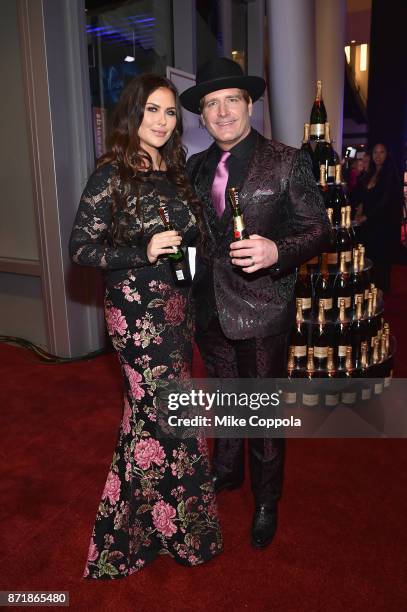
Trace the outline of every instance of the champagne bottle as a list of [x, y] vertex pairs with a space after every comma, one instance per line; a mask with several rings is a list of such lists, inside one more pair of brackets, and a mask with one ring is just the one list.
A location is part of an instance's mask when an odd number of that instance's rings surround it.
[[331, 190], [330, 194], [329, 203], [329, 207], [333, 209], [333, 222], [334, 226], [341, 224], [341, 209], [347, 205], [346, 198], [342, 186], [341, 167], [340, 163], [335, 166], [335, 183]]
[[345, 369], [346, 351], [347, 347], [351, 345], [351, 341], [350, 322], [346, 319], [345, 304], [345, 300], [340, 298], [340, 303], [339, 320], [335, 327], [335, 339], [334, 343], [336, 355], [338, 369]]
[[302, 394], [302, 402], [304, 406], [314, 407], [318, 406], [319, 402], [319, 394], [314, 382], [315, 371], [314, 356], [312, 347], [308, 347], [307, 356], [307, 360], [305, 378], [307, 379], [307, 383]]
[[245, 227], [245, 225], [239, 202], [239, 193], [237, 189], [233, 187], [228, 189], [230, 203], [231, 203], [233, 219], [234, 235], [234, 240], [236, 241], [243, 240], [249, 238], [249, 235]]
[[367, 304], [368, 299], [368, 295], [370, 290], [370, 278], [369, 271], [365, 269], [365, 248], [362, 244], [358, 244], [359, 256], [359, 268], [362, 275], [363, 284], [364, 290], [364, 299]]
[[378, 324], [377, 319], [373, 311], [373, 295], [370, 291], [368, 295], [367, 318], [367, 328], [368, 332], [367, 336], [368, 346], [369, 355], [371, 355], [373, 351], [374, 343], [378, 336]]
[[362, 342], [361, 347], [361, 361], [358, 376], [361, 380], [360, 389], [360, 400], [365, 401], [370, 400], [372, 391], [371, 386], [369, 382], [369, 369], [368, 350], [368, 346], [367, 342]]
[[357, 369], [360, 365], [361, 353], [361, 343], [367, 341], [368, 334], [366, 321], [363, 318], [362, 310], [363, 300], [362, 296], [358, 296], [357, 300], [356, 309], [356, 314], [351, 326], [351, 331], [353, 355], [355, 366]]
[[[327, 253], [327, 260], [328, 268], [332, 271], [336, 271], [338, 267], [338, 254], [336, 242], [336, 239], [333, 232], [332, 233]], [[332, 222], [333, 216], [333, 208], [327, 208], [327, 213], [329, 221], [332, 228], [333, 220]]]
[[325, 181], [329, 184], [333, 184], [335, 177], [335, 155], [331, 145], [330, 134], [330, 124], [326, 121], [324, 130], [325, 134], [323, 139], [317, 140], [314, 152], [314, 174], [316, 175], [316, 179], [318, 180], [320, 168], [324, 168]]
[[337, 387], [333, 381], [337, 376], [337, 372], [335, 366], [334, 355], [334, 351], [333, 347], [328, 347], [327, 366], [326, 365], [327, 372], [327, 377], [328, 379], [325, 392], [324, 399], [325, 406], [332, 407], [337, 406], [339, 402], [339, 391]]
[[324, 103], [322, 97], [322, 82], [318, 79], [317, 86], [316, 97], [313, 104], [310, 117], [310, 140], [320, 140], [324, 138], [324, 133], [325, 123], [327, 120], [327, 115]]
[[325, 207], [327, 207], [328, 200], [329, 194], [329, 190], [325, 177], [325, 170], [324, 166], [321, 165], [319, 168], [319, 189], [322, 196]]
[[292, 407], [297, 404], [297, 393], [293, 381], [296, 377], [297, 370], [296, 369], [295, 364], [294, 347], [289, 347], [289, 353], [288, 358], [287, 369], [288, 385], [284, 388], [282, 397], [284, 402]]
[[314, 362], [318, 370], [325, 368], [328, 354], [328, 348], [331, 344], [329, 329], [326, 323], [324, 305], [324, 300], [319, 300], [318, 324], [313, 326], [312, 333], [312, 343], [314, 358]]
[[301, 149], [307, 152], [311, 158], [311, 162], [313, 162], [313, 151], [309, 141], [310, 137], [310, 124], [308, 123], [304, 123], [304, 132]]
[[311, 312], [312, 300], [312, 288], [310, 275], [309, 275], [306, 264], [301, 264], [297, 277], [295, 288], [295, 297], [301, 299], [301, 305], [303, 313], [306, 315]]
[[345, 254], [345, 258], [346, 266], [350, 266], [352, 259], [352, 253], [353, 245], [351, 236], [346, 226], [346, 207], [342, 207], [341, 212], [341, 221], [340, 226], [337, 230], [336, 240], [337, 246], [337, 250], [340, 258], [340, 256], [343, 251]]
[[383, 391], [384, 383], [382, 375], [382, 370], [380, 362], [379, 351], [379, 339], [376, 337], [374, 341], [373, 348], [372, 362], [371, 371], [372, 378], [374, 379], [373, 388], [373, 393], [376, 395], [380, 395]]
[[363, 308], [364, 302], [364, 286], [362, 274], [359, 267], [360, 259], [360, 253], [359, 249], [353, 249], [353, 269], [351, 278], [352, 296], [352, 307], [355, 313], [356, 311], [356, 306], [358, 297], [361, 297]]
[[370, 285], [371, 293], [372, 291], [373, 301], [372, 306], [373, 310], [373, 314], [376, 315], [377, 311], [377, 287], [375, 287], [374, 283], [371, 283]]
[[329, 148], [329, 153], [327, 161], [327, 181], [328, 185], [334, 184], [335, 180], [336, 167], [338, 158], [338, 156], [335, 151], [332, 144], [332, 140], [330, 136], [330, 123], [326, 121], [325, 126], [325, 140]]
[[315, 314], [318, 314], [320, 300], [324, 300], [325, 315], [327, 320], [332, 320], [332, 313], [333, 303], [331, 278], [328, 269], [328, 257], [326, 253], [323, 252], [320, 273], [315, 284]]
[[394, 365], [393, 356], [390, 352], [390, 331], [389, 324], [385, 322], [384, 326], [385, 344], [386, 357], [386, 361], [384, 365], [384, 388], [386, 388], [390, 385], [393, 374], [393, 369]]
[[289, 349], [293, 351], [294, 365], [296, 369], [303, 368], [306, 362], [307, 348], [307, 328], [303, 320], [302, 305], [301, 298], [296, 298], [296, 321], [291, 333], [290, 344]]
[[356, 238], [354, 230], [352, 225], [351, 218], [351, 207], [352, 206], [348, 205], [345, 208], [346, 213], [345, 216], [345, 225], [348, 232], [351, 238], [352, 244], [352, 248], [353, 248], [356, 242]]
[[340, 269], [334, 283], [333, 292], [333, 305], [335, 314], [339, 312], [340, 303], [340, 299], [344, 299], [346, 316], [349, 317], [352, 304], [352, 291], [349, 279], [349, 274], [347, 270], [345, 256], [346, 258], [345, 252], [340, 253]]
[[[173, 253], [168, 254], [168, 258], [175, 284], [182, 286], [190, 285], [192, 281], [188, 261], [180, 247], [174, 246], [173, 249]], [[172, 230], [174, 229], [169, 219], [167, 206], [160, 206], [158, 211], [163, 224], [166, 230]]]
[[353, 378], [354, 374], [353, 362], [352, 357], [352, 347], [348, 346], [347, 348], [345, 366], [344, 376], [348, 381], [348, 383], [343, 391], [342, 390], [341, 399], [342, 403], [349, 405], [355, 404], [357, 397], [357, 389], [356, 385], [351, 383], [351, 379]]

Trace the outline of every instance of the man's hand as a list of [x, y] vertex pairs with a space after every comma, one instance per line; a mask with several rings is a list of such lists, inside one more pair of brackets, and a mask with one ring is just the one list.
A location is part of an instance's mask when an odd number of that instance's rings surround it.
[[275, 242], [267, 238], [254, 234], [247, 239], [231, 243], [230, 248], [230, 255], [232, 264], [241, 267], [244, 272], [252, 273], [264, 268], [268, 268], [276, 263], [278, 259], [278, 250]]

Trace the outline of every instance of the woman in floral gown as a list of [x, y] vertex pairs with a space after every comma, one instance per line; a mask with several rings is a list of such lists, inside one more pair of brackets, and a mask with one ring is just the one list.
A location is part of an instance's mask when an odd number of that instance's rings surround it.
[[[110, 151], [99, 161], [98, 167], [89, 179], [81, 199], [70, 241], [70, 252], [74, 263], [103, 268], [106, 282], [105, 309], [107, 329], [120, 362], [125, 384], [123, 416], [113, 457], [94, 525], [84, 576], [90, 578], [112, 579], [130, 575], [155, 558], [158, 553], [168, 553], [179, 563], [190, 566], [202, 563], [220, 552], [222, 545], [214, 493], [210, 477], [206, 441], [200, 438], [170, 439], [157, 435], [158, 388], [164, 381], [190, 378], [194, 321], [191, 288], [175, 285], [167, 256], [181, 243], [187, 244], [196, 238], [198, 228], [204, 236], [199, 206], [188, 184], [185, 172], [185, 156], [181, 144], [181, 114], [177, 93], [170, 81], [157, 75], [147, 74], [134, 79], [124, 91], [115, 113]], [[157, 210], [165, 204], [173, 230], [165, 230]]]

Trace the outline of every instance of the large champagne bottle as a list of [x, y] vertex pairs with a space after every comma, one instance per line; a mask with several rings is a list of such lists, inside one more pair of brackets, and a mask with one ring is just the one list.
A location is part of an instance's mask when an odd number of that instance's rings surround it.
[[[179, 247], [174, 246], [173, 249], [174, 252], [169, 254], [168, 258], [175, 284], [183, 286], [191, 284], [191, 276], [188, 261], [185, 256], [183, 250]], [[166, 230], [172, 230], [174, 229], [169, 219], [167, 206], [161, 206], [158, 210], [160, 216], [163, 224]]]
[[319, 79], [317, 82], [317, 87], [316, 96], [311, 110], [310, 119], [310, 140], [320, 140], [324, 138], [325, 123], [327, 120], [327, 115], [324, 103], [322, 97], [322, 83]]

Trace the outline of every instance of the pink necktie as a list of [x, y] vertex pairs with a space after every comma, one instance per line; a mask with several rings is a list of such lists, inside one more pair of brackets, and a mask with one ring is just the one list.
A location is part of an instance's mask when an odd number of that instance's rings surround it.
[[228, 181], [229, 174], [227, 169], [226, 162], [230, 155], [230, 152], [224, 151], [221, 156], [220, 160], [216, 169], [215, 175], [211, 190], [212, 200], [215, 210], [219, 218], [222, 216], [225, 208], [225, 193]]

